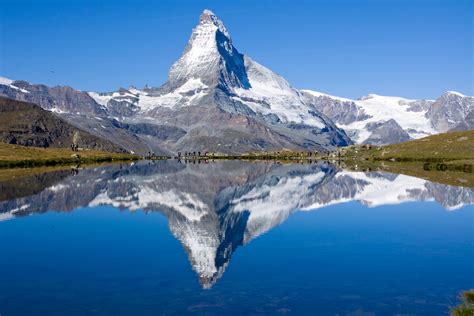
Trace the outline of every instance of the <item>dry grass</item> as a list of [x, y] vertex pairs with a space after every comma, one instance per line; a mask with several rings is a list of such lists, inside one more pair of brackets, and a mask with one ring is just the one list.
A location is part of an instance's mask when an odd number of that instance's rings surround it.
[[416, 140], [385, 146], [380, 153], [380, 156], [390, 156], [396, 158], [401, 158], [410, 157], [420, 159], [443, 159], [447, 160], [470, 159], [474, 159], [474, 130], [470, 130], [468, 131], [462, 131], [439, 134]]
[[91, 163], [126, 160], [135, 160], [141, 158], [138, 156], [127, 154], [105, 152], [93, 150], [86, 150], [75, 152], [69, 149], [27, 147], [23, 146], [6, 144], [0, 143], [0, 167], [6, 168], [11, 167], [27, 167], [50, 166], [79, 163]]
[[363, 146], [355, 146], [346, 148], [342, 158], [356, 160], [385, 160], [408, 161], [463, 161], [471, 165], [474, 160], [474, 129], [467, 131], [461, 131], [444, 133], [402, 143], [367, 149]]

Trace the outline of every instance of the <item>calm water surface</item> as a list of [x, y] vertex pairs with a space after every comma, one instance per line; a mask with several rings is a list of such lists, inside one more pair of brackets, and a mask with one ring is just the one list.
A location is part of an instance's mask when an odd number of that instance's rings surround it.
[[408, 176], [377, 172], [367, 173], [342, 171], [329, 164], [284, 165], [272, 163], [224, 162], [193, 164], [165, 161], [156, 163], [142, 162], [131, 165], [111, 165], [82, 170], [61, 170], [0, 181], [0, 312], [1, 316], [18, 315], [261, 315], [265, 314], [316, 315], [447, 315], [451, 307], [457, 304], [460, 291], [474, 287], [474, 189], [443, 185]]

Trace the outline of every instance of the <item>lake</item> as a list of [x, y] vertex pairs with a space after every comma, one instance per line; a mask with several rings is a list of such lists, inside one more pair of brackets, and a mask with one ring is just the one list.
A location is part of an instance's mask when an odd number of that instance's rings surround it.
[[460, 292], [474, 287], [474, 190], [468, 187], [450, 186], [400, 174], [346, 171], [327, 163], [286, 164], [271, 162], [220, 161], [214, 162], [142, 161], [134, 164], [103, 165], [84, 169], [61, 167], [0, 177], [0, 315], [266, 315], [446, 315], [459, 301]]

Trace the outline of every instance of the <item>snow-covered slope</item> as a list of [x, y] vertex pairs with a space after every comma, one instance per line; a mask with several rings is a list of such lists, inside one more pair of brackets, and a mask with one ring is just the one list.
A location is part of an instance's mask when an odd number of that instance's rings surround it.
[[0, 77], [0, 85], [2, 85], [10, 88], [16, 90], [20, 91], [24, 93], [28, 93], [30, 92], [26, 90], [19, 87], [14, 84], [14, 80], [9, 79], [4, 77]]
[[411, 104], [417, 100], [411, 100], [397, 97], [381, 96], [372, 94], [355, 102], [371, 117], [362, 121], [357, 121], [347, 125], [342, 126], [345, 130], [352, 131], [360, 131], [354, 139], [358, 142], [363, 142], [370, 137], [370, 128], [365, 127], [371, 123], [375, 123], [384, 122], [393, 119], [413, 138], [418, 138], [430, 135], [437, 132], [431, 126], [429, 119], [425, 117], [423, 111], [417, 112], [411, 110]]
[[[467, 116], [474, 110], [474, 97], [465, 96], [457, 92], [450, 91], [445, 93], [436, 100], [420, 100], [389, 96], [382, 96], [374, 94], [370, 94], [357, 100], [353, 100], [331, 96], [326, 94], [309, 90], [302, 90], [305, 98], [319, 110], [331, 118], [340, 127], [344, 129], [354, 142], [362, 143], [388, 144], [408, 140], [403, 137], [394, 137], [401, 128], [411, 139], [415, 139], [446, 131], [466, 121]], [[374, 132], [379, 127], [378, 134], [383, 128], [383, 138], [375, 137]], [[397, 124], [384, 124], [392, 120]]]
[[145, 116], [151, 111], [162, 107], [173, 109], [200, 104], [202, 97], [211, 94], [216, 88], [224, 91], [233, 102], [245, 105], [242, 109], [237, 106], [233, 108], [242, 114], [249, 114], [247, 107], [257, 115], [276, 121], [308, 125], [320, 129], [326, 126], [325, 118], [320, 116], [316, 110], [305, 103], [299, 91], [291, 87], [289, 83], [282, 77], [240, 53], [233, 45], [229, 32], [215, 14], [208, 10], [204, 10], [199, 20], [199, 24], [193, 29], [191, 37], [182, 56], [172, 66], [169, 73], [168, 80], [160, 89], [154, 89], [147, 91], [131, 89], [110, 93], [89, 93], [98, 103], [107, 106], [113, 101], [118, 102], [127, 102], [134, 105]]

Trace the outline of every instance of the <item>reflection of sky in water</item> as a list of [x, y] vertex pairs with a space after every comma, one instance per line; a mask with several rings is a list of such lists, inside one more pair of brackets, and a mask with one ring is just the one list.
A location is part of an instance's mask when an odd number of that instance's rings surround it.
[[[469, 205], [473, 200], [473, 189], [450, 187], [404, 176], [339, 172], [329, 165], [293, 165], [283, 166], [231, 163], [190, 167], [158, 163], [150, 166], [138, 164], [133, 167], [106, 167], [58, 177], [32, 196], [15, 198], [0, 203], [1, 215], [10, 214], [11, 219], [0, 222], [0, 313], [7, 315], [36, 314], [60, 315], [105, 314], [165, 314], [201, 313], [205, 314], [282, 313], [312, 314], [361, 313], [393, 314], [397, 313], [446, 314], [450, 306], [456, 305], [458, 292], [474, 285], [474, 207]], [[68, 213], [49, 212], [41, 215], [17, 217], [52, 210], [74, 210]], [[144, 209], [152, 212], [130, 212], [126, 209]], [[101, 204], [111, 204], [124, 209], [120, 210]]]

